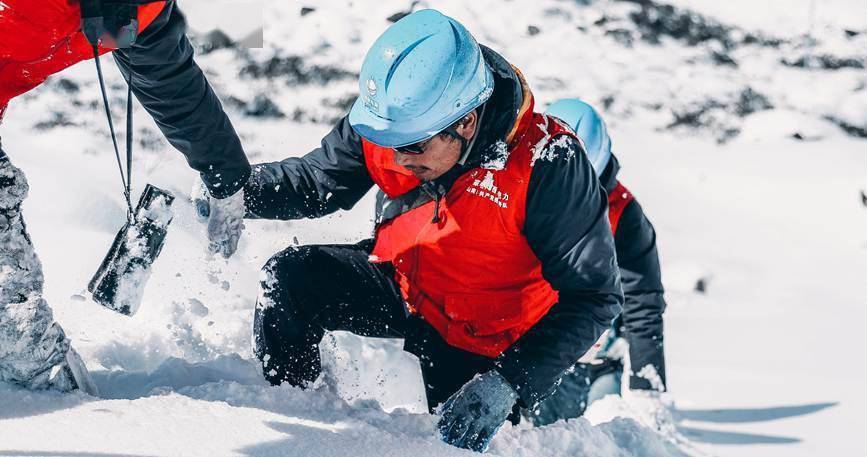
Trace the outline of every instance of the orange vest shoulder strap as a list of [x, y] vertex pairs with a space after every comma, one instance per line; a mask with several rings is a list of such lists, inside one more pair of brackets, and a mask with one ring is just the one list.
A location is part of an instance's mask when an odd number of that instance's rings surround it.
[[609, 210], [609, 219], [613, 235], [616, 234], [619, 222], [620, 219], [625, 209], [634, 199], [634, 197], [629, 190], [618, 181], [616, 186], [608, 196]]

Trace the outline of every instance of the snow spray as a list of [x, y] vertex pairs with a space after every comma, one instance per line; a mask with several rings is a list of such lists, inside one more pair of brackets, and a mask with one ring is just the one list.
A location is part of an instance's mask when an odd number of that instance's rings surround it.
[[172, 219], [171, 205], [175, 196], [148, 183], [139, 201], [133, 216], [119, 231], [108, 253], [88, 285], [88, 290], [96, 302], [110, 309], [125, 315], [133, 316], [139, 308], [146, 283], [150, 275], [152, 265], [163, 247], [168, 227]]

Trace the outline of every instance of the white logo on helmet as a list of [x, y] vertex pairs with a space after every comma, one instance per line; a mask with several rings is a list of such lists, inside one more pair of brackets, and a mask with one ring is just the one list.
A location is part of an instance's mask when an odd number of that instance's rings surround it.
[[372, 78], [368, 79], [368, 80], [366, 85], [369, 96], [374, 97], [376, 96], [377, 92], [377, 86], [375, 82]]

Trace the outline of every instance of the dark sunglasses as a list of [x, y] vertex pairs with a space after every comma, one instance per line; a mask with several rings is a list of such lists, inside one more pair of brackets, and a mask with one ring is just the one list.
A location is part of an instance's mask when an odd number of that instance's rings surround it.
[[426, 140], [408, 145], [395, 148], [395, 150], [401, 153], [416, 155], [423, 154], [428, 145], [433, 138], [439, 135], [447, 135], [459, 141], [463, 144], [465, 143], [466, 139], [461, 136], [457, 131], [455, 125], [451, 125], [430, 138]]

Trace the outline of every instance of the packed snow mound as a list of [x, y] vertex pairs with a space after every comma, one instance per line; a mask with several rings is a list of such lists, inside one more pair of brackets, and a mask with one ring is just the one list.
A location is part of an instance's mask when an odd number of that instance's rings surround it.
[[[105, 399], [99, 400], [79, 393], [63, 395], [52, 392], [31, 392], [0, 384], [0, 399], [6, 407], [0, 414], [4, 450], [36, 450], [40, 453], [87, 453], [99, 449], [120, 454], [171, 455], [285, 455], [322, 456], [347, 455], [428, 456], [475, 455], [440, 442], [436, 437], [436, 417], [397, 409], [386, 413], [375, 400], [347, 401], [323, 384], [311, 392], [287, 386], [269, 387], [262, 379], [253, 363], [238, 356], [223, 356], [207, 363], [190, 363], [170, 358], [150, 373], [109, 372], [97, 374], [96, 380]], [[489, 453], [493, 455], [546, 456], [580, 455], [661, 457], [681, 454], [654, 432], [629, 419], [619, 418], [595, 427], [585, 419], [557, 423], [544, 429], [506, 425], [495, 439]], [[44, 415], [50, 415], [51, 439], [35, 448], [30, 430], [45, 420]]]

